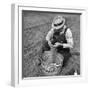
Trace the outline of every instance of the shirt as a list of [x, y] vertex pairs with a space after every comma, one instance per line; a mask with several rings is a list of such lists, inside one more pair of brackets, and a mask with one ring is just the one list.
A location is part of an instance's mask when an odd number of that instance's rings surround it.
[[[67, 28], [67, 30], [65, 34], [66, 40], [67, 40], [67, 44], [63, 44], [65, 43], [62, 44], [66, 47], [73, 48], [73, 40], [72, 33], [70, 28]], [[49, 40], [53, 37], [54, 31], [53, 27], [48, 33], [46, 36], [46, 40], [49, 41], [51, 41]], [[60, 32], [60, 34], [64, 33], [64, 28], [62, 32]]]

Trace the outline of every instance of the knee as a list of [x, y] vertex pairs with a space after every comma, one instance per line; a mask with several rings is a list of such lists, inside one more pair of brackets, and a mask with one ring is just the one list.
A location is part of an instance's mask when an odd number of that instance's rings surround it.
[[46, 51], [50, 50], [50, 46], [48, 45], [48, 41], [44, 40], [42, 44], [42, 50], [43, 52]]

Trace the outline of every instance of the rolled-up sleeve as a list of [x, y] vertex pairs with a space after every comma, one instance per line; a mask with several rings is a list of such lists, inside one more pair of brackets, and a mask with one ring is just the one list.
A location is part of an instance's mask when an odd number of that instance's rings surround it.
[[50, 41], [50, 40], [53, 36], [53, 31], [54, 33], [53, 29], [51, 29], [46, 36], [46, 40], [49, 41]]
[[74, 45], [72, 34], [71, 29], [68, 28], [66, 32], [66, 37], [67, 43], [71, 46], [69, 47], [73, 48], [73, 43]]

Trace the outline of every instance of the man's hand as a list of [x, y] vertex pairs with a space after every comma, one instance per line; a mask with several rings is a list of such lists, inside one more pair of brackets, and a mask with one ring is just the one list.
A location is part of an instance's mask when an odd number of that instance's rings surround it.
[[63, 46], [63, 44], [58, 42], [56, 42], [54, 46], [53, 44], [54, 47]]
[[48, 42], [49, 46], [52, 47], [53, 47], [52, 43], [49, 41]]

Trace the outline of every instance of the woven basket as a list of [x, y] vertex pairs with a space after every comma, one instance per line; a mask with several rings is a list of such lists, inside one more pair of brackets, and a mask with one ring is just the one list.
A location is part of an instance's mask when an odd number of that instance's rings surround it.
[[58, 74], [61, 70], [61, 69], [63, 62], [63, 56], [62, 55], [57, 53], [55, 48], [52, 48], [51, 51], [45, 51], [42, 56], [43, 58], [41, 65], [42, 69], [42, 72], [46, 75], [54, 75]]

